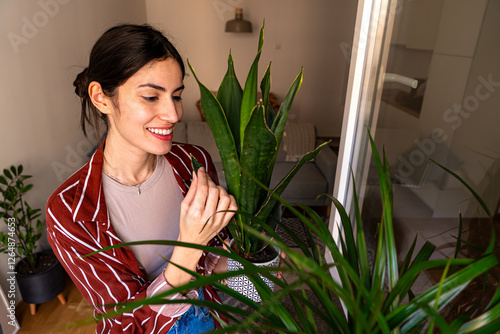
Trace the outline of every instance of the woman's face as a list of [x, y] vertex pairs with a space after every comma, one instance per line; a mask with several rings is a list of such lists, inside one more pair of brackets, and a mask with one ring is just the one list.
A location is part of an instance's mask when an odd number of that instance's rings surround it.
[[109, 128], [108, 141], [111, 140], [126, 152], [136, 154], [149, 153], [162, 156], [170, 151], [172, 144], [173, 131], [176, 123], [182, 118], [183, 110], [181, 95], [184, 89], [182, 72], [179, 64], [172, 57], [161, 61], [152, 61], [142, 68], [118, 88], [117, 102], [108, 116]]

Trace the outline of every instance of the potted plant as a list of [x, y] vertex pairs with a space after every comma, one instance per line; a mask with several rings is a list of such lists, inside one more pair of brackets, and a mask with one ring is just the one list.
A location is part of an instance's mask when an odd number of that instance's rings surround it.
[[[381, 159], [371, 139], [372, 150], [379, 179], [383, 211], [374, 259], [369, 259], [356, 192], [354, 190], [354, 209], [350, 216], [338, 200], [330, 196], [341, 217], [339, 240], [335, 240], [331, 232], [320, 217], [312, 209], [300, 204], [298, 209], [276, 196], [279, 201], [296, 215], [306, 226], [306, 242], [291, 230], [285, 230], [301, 250], [293, 249], [286, 245], [278, 234], [266, 227], [269, 237], [249, 227], [245, 231], [281, 249], [286, 255], [280, 271], [291, 274], [289, 278], [278, 279], [271, 274], [272, 268], [257, 268], [244, 259], [245, 267], [237, 271], [205, 276], [192, 272], [195, 280], [150, 298], [121, 305], [116, 314], [130, 311], [144, 305], [153, 304], [187, 303], [209, 307], [228, 318], [230, 322], [216, 333], [262, 332], [299, 333], [420, 333], [425, 326], [428, 333], [497, 333], [500, 329], [500, 287], [496, 281], [493, 292], [482, 296], [481, 302], [462, 310], [460, 314], [448, 319], [444, 308], [465, 293], [465, 298], [469, 297], [466, 289], [476, 278], [488, 285], [486, 276], [490, 270], [499, 268], [499, 259], [494, 255], [496, 239], [493, 216], [477, 193], [458, 176], [444, 167], [440, 166], [465, 186], [479, 202], [489, 218], [491, 231], [489, 244], [480, 254], [471, 258], [456, 258], [462, 243], [460, 232], [457, 241], [455, 256], [448, 259], [429, 260], [436, 247], [427, 241], [421, 249], [416, 249], [416, 238], [404, 259], [398, 259], [395, 244], [392, 211], [393, 206], [391, 177], [385, 154]], [[262, 293], [262, 303], [258, 303], [235, 292], [219, 281], [239, 275], [250, 275], [261, 288], [265, 285], [260, 277], [266, 277], [280, 287], [276, 293]], [[205, 285], [210, 284], [234, 299], [229, 303], [219, 303], [194, 300], [170, 300], [164, 297]], [[429, 269], [442, 269], [442, 275], [439, 283], [417, 296], [411, 290], [416, 286], [417, 276]], [[205, 246], [158, 240], [152, 243], [196, 248], [237, 259], [236, 254]], [[334, 262], [326, 263], [319, 249], [331, 252]], [[114, 245], [100, 251], [116, 248], [125, 245]], [[338, 275], [332, 275], [331, 270], [336, 270]], [[461, 215], [457, 222], [461, 227]]]
[[[234, 241], [231, 248], [242, 257], [253, 262], [264, 262], [266, 266], [279, 264], [277, 252], [265, 242], [245, 230], [247, 226], [262, 232], [263, 228], [262, 223], [266, 223], [274, 231], [281, 217], [281, 207], [279, 201], [268, 190], [275, 162], [290, 108], [296, 94], [302, 84], [302, 69], [295, 79], [276, 114], [273, 109], [269, 98], [271, 81], [270, 64], [260, 83], [262, 99], [257, 102], [258, 65], [263, 45], [264, 35], [264, 25], [261, 26], [258, 51], [242, 89], [235, 73], [231, 53], [228, 58], [228, 68], [216, 96], [200, 82], [189, 62], [189, 66], [199, 85], [201, 96], [201, 110], [212, 132], [221, 157], [228, 191], [236, 198], [239, 213], [227, 227]], [[315, 158], [327, 143], [324, 143], [303, 157], [273, 190], [276, 195], [280, 195], [303, 164]], [[229, 258], [228, 270], [242, 267]], [[241, 278], [234, 279], [247, 285]], [[227, 285], [232, 286], [234, 281], [230, 280]]]
[[[30, 305], [31, 313], [35, 313], [36, 305], [49, 300], [61, 294], [65, 286], [65, 271], [51, 250], [37, 252], [37, 242], [42, 236], [41, 229], [43, 224], [39, 218], [41, 214], [41, 209], [33, 209], [22, 197], [33, 188], [33, 184], [26, 184], [26, 180], [33, 176], [23, 174], [23, 165], [2, 170], [4, 175], [0, 177], [0, 191], [2, 198], [0, 205], [0, 216], [7, 226], [7, 233], [0, 232], [0, 252], [9, 254], [8, 266], [9, 272], [15, 272], [20, 291], [24, 301]], [[58, 298], [64, 303], [62, 295]], [[16, 258], [21, 260], [15, 265]]]

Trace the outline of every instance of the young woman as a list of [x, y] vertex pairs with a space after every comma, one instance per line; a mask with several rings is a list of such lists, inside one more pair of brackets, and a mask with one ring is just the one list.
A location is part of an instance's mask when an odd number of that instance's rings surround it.
[[[213, 254], [186, 247], [147, 245], [117, 248], [88, 257], [83, 256], [103, 248], [125, 242], [149, 240], [175, 240], [203, 245], [220, 246], [219, 237], [226, 238], [224, 228], [232, 217], [232, 212], [215, 212], [236, 209], [235, 199], [213, 181], [218, 179], [209, 154], [202, 148], [186, 144], [172, 143], [173, 132], [183, 113], [181, 97], [185, 72], [183, 61], [176, 50], [162, 33], [147, 25], [120, 25], [107, 30], [93, 47], [88, 66], [74, 81], [75, 90], [82, 102], [81, 126], [86, 136], [86, 123], [90, 123], [99, 133], [99, 122], [103, 120], [107, 128], [107, 136], [88, 163], [61, 185], [50, 198], [47, 205], [47, 219], [48, 239], [54, 251], [79, 290], [94, 308], [94, 316], [103, 315], [119, 308], [114, 304], [138, 300], [158, 294], [191, 281], [191, 275], [164, 260], [165, 257], [172, 262], [202, 274], [225, 269], [223, 261]], [[216, 324], [207, 309], [184, 303], [144, 306], [109, 319], [101, 320], [97, 327], [97, 333], [182, 333], [187, 330], [191, 333], [202, 333], [214, 329]], [[174, 294], [167, 299], [203, 299], [220, 301], [212, 288], [208, 286], [190, 292], [186, 295]], [[190, 154], [204, 165], [196, 175], [191, 171]]]

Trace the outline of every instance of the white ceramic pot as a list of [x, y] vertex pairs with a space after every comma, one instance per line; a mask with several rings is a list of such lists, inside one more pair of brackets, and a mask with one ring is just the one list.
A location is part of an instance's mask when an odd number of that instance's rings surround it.
[[[254, 285], [246, 275], [240, 275], [227, 278], [227, 286], [237, 292], [247, 297], [256, 302], [261, 302], [261, 298], [257, 290]], [[278, 254], [275, 258], [270, 261], [263, 263], [252, 263], [258, 267], [274, 267], [278, 268], [280, 264], [280, 254], [281, 250], [275, 246], [275, 249]], [[235, 260], [228, 258], [228, 272], [235, 271], [243, 269], [242, 264]], [[263, 280], [267, 285], [270, 289], [274, 291], [274, 282], [265, 277], [261, 276]], [[229, 246], [231, 246], [234, 240], [230, 240]], [[276, 276], [277, 272], [272, 272], [273, 276]]]

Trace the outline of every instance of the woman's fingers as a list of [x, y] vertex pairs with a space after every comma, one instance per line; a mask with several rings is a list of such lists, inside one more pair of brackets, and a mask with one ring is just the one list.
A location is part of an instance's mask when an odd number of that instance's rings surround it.
[[228, 224], [234, 213], [226, 210], [237, 210], [236, 202], [233, 196], [228, 194], [224, 188], [216, 185], [202, 167], [198, 171], [197, 177], [193, 176], [193, 182], [183, 202], [181, 222], [181, 230], [185, 233], [182, 233], [185, 237], [198, 239], [202, 242], [207, 242]]
[[198, 180], [196, 173], [193, 173], [192, 177], [192, 181], [190, 186], [188, 190], [184, 199], [184, 203], [185, 202], [190, 205], [192, 202], [196, 193]]

